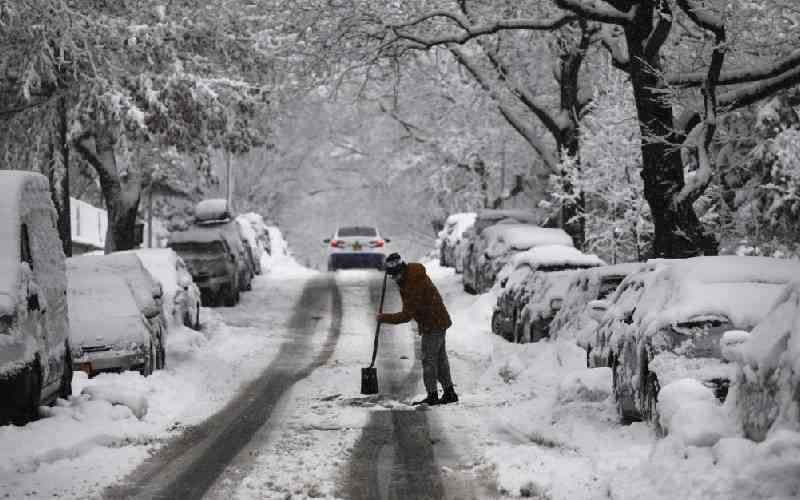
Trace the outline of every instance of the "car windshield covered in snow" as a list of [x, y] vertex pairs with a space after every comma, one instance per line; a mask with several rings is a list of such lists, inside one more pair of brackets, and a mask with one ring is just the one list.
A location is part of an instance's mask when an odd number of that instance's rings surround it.
[[361, 226], [352, 226], [350, 227], [343, 227], [338, 230], [338, 236], [341, 237], [359, 237], [357, 236], [372, 237], [377, 236], [377, 232], [375, 228], [371, 227]]

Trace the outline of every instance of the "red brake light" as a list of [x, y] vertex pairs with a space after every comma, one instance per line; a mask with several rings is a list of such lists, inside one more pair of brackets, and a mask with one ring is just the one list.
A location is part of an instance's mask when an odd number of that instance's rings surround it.
[[334, 248], [343, 248], [345, 247], [345, 243], [344, 241], [336, 240], [331, 240], [331, 247]]
[[384, 245], [384, 240], [376, 240], [370, 242], [370, 246], [374, 248], [377, 247], [383, 247]]

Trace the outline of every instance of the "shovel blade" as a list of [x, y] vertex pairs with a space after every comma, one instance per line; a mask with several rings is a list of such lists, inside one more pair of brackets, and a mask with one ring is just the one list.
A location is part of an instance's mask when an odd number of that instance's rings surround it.
[[361, 373], [361, 394], [375, 394], [379, 393], [378, 381], [377, 374], [377, 369], [373, 367], [371, 368], [362, 368]]

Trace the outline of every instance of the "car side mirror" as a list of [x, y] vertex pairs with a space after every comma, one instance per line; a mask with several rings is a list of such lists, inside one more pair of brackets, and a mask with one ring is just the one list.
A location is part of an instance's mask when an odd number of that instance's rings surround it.
[[607, 310], [609, 306], [609, 302], [606, 300], [594, 300], [588, 303], [588, 308], [589, 314], [592, 319], [599, 322]]
[[385, 243], [390, 243], [391, 241], [391, 239], [389, 238], [383, 238]]
[[179, 286], [185, 290], [189, 288], [190, 287], [192, 283], [192, 279], [189, 277], [184, 275], [180, 277], [179, 282]]

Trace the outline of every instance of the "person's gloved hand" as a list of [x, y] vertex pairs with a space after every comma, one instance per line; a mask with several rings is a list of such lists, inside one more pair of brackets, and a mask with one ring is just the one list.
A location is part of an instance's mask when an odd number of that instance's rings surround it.
[[382, 323], [384, 322], [384, 317], [386, 316], [382, 313], [378, 313], [376, 316], [376, 318], [377, 322]]

